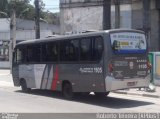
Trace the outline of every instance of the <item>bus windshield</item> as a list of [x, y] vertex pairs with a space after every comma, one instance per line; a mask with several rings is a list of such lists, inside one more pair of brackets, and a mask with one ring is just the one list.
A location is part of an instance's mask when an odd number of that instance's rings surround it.
[[132, 53], [136, 54], [145, 53], [147, 48], [147, 45], [145, 35], [141, 33], [131, 32], [121, 32], [117, 33], [111, 33], [110, 35], [111, 41], [111, 45], [114, 53], [117, 54], [132, 54]]

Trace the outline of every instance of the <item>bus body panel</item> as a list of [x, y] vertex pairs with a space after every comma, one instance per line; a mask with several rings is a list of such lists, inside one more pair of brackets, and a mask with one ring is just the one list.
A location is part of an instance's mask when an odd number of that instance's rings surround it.
[[103, 80], [104, 82], [103, 75], [103, 62], [102, 64], [103, 59], [100, 63], [94, 64], [80, 64], [79, 67], [79, 75], [78, 79], [79, 81], [79, 85], [78, 92], [100, 92], [104, 91], [105, 87], [104, 89], [105, 86]]
[[126, 80], [118, 80], [112, 77], [108, 76], [107, 76], [105, 80], [106, 88], [107, 93], [108, 91], [112, 91], [120, 89], [124, 89], [135, 88], [144, 87], [142, 88], [148, 87], [148, 86], [150, 82], [150, 76], [148, 76], [145, 78], [144, 79], [140, 78], [134, 78]]
[[23, 65], [19, 65], [19, 80], [20, 80], [24, 79], [26, 82], [28, 88], [36, 88], [36, 84], [35, 81], [36, 81], [35, 78], [36, 80], [34, 73], [35, 68], [34, 70], [34, 64], [29, 64], [25, 65], [27, 64], [21, 64]]
[[14, 58], [15, 60], [15, 52], [13, 52], [13, 56], [12, 63], [13, 67], [12, 65], [12, 74], [14, 86], [20, 86], [19, 77], [19, 65], [13, 62], [15, 62]]
[[[105, 91], [105, 87], [104, 83], [103, 74], [102, 63], [98, 63], [100, 64], [87, 64], [81, 65], [83, 64], [61, 64], [57, 65], [53, 64], [45, 64], [25, 65], [19, 65], [19, 82], [21, 78], [22, 79], [25, 79], [27, 84], [27, 87], [30, 88], [42, 89], [49, 90], [54, 90], [61, 91], [62, 89], [62, 82], [64, 81], [68, 81], [72, 84], [74, 93], [75, 92], [89, 92], [93, 91], [98, 92], [103, 92]], [[18, 86], [20, 85], [16, 85], [14, 86]]]
[[18, 65], [14, 65], [12, 69], [12, 74], [14, 86], [20, 86], [19, 73], [19, 66]]

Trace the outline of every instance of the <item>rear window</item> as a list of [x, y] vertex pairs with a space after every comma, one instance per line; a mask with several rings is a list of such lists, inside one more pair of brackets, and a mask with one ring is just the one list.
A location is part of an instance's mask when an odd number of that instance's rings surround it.
[[118, 32], [120, 33], [112, 33], [110, 34], [111, 42], [112, 49], [114, 53], [119, 54], [130, 54], [135, 53], [133, 54], [137, 53], [137, 54], [141, 53], [145, 53], [147, 48], [147, 45], [145, 35], [141, 33], [124, 32]]

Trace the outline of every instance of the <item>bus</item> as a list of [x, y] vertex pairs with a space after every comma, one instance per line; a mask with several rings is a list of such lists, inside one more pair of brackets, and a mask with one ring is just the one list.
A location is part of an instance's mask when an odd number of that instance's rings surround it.
[[86, 33], [71, 35], [51, 37], [47, 38], [24, 41], [17, 44], [14, 50], [13, 57], [13, 62], [12, 71], [14, 86], [21, 86], [23, 92], [27, 92], [34, 88], [39, 89], [49, 90], [56, 91], [61, 91], [65, 98], [72, 99], [75, 93], [80, 92], [86, 93], [93, 92], [98, 96], [107, 96], [111, 90], [112, 91], [122, 89], [136, 88], [143, 87], [148, 87], [150, 80], [150, 69], [151, 67], [147, 56], [148, 54], [148, 47], [146, 38], [144, 32], [138, 30], [128, 29], [116, 29], [114, 30], [98, 31]]

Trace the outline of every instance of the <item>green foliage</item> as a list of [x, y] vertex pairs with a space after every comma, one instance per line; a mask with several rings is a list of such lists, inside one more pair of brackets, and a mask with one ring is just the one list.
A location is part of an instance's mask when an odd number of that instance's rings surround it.
[[[6, 14], [7, 10], [7, 6], [8, 4], [7, 0], [0, 0], [0, 10], [1, 12], [5, 12]], [[0, 13], [0, 17], [5, 17], [5, 15], [1, 14]]]
[[42, 19], [46, 19], [45, 20], [49, 22], [47, 23], [54, 24], [60, 24], [59, 15], [59, 13], [56, 13], [44, 12], [44, 18]]
[[[0, 12], [3, 12], [8, 14], [8, 18], [9, 17], [11, 16], [11, 12], [13, 8], [16, 10], [16, 17], [19, 18], [23, 19], [34, 20], [35, 18], [35, 8], [34, 6], [29, 4], [30, 0], [14, 0], [9, 3], [8, 4], [7, 0], [0, 0]], [[40, 18], [41, 18], [48, 22], [48, 23], [55, 24], [59, 24], [59, 16], [60, 15], [56, 14], [45, 12], [44, 11], [45, 4], [42, 2], [40, 2]], [[3, 18], [7, 16], [1, 13], [0, 14], [0, 18]]]

